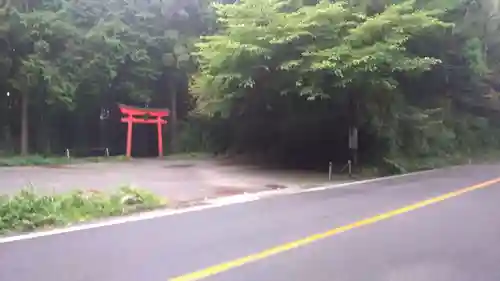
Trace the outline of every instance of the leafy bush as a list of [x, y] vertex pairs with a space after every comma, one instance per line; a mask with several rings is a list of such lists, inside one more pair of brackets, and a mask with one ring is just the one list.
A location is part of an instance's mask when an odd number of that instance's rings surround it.
[[214, 148], [213, 131], [215, 127], [215, 122], [207, 119], [201, 116], [194, 115], [189, 117], [188, 119], [179, 123], [178, 142], [177, 152], [185, 153], [188, 152], [211, 152]]
[[31, 190], [24, 190], [17, 194], [12, 196], [4, 196], [0, 197], [0, 233], [30, 231], [35, 229], [66, 225], [72, 223], [80, 222], [92, 219], [121, 215], [166, 206], [167, 202], [161, 198], [147, 191], [127, 187], [123, 187], [117, 193], [107, 194], [94, 190], [84, 191], [76, 191], [71, 193], [58, 195], [41, 195], [37, 194]]

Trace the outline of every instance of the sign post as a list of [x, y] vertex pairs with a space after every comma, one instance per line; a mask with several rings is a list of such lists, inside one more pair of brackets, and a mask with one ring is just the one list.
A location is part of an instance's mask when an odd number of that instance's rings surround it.
[[355, 167], [356, 166], [358, 161], [357, 157], [358, 143], [358, 131], [356, 127], [350, 127], [349, 130], [349, 148], [351, 152], [351, 157], [352, 163]]

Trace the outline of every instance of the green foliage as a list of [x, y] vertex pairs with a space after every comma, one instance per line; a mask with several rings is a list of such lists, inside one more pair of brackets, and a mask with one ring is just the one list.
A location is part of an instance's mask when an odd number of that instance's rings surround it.
[[255, 88], [257, 83], [266, 83], [271, 78], [275, 87], [268, 90], [299, 94], [311, 99], [329, 97], [336, 94], [336, 88], [362, 87], [366, 90], [382, 89], [389, 90], [397, 86], [395, 74], [426, 70], [440, 61], [434, 58], [414, 56], [406, 51], [406, 42], [411, 38], [435, 28], [443, 28], [449, 26], [437, 18], [438, 12], [416, 9], [412, 1], [390, 6], [380, 13], [371, 16], [350, 8], [345, 2], [337, 2], [321, 1], [316, 5], [300, 7], [292, 12], [283, 8], [286, 2], [278, 0], [248, 0], [230, 5], [215, 5], [223, 30], [218, 34], [204, 37], [202, 42], [197, 44], [202, 73], [195, 80], [193, 89], [198, 93], [201, 106], [212, 103], [220, 103], [240, 97]]
[[[173, 91], [181, 93], [178, 104], [181, 118], [188, 114], [184, 101], [189, 99], [177, 79], [197, 69], [191, 56], [192, 47], [199, 34], [210, 28], [207, 1], [146, 1], [124, 0], [101, 1], [91, 0], [74, 1], [62, 0], [38, 0], [34, 1], [16, 1], [0, 11], [0, 103], [4, 112], [4, 100], [11, 104], [10, 113], [21, 117], [21, 110], [18, 106], [21, 98], [30, 100], [26, 114], [34, 125], [29, 124], [30, 130], [42, 138], [46, 136], [48, 144], [55, 138], [49, 131], [62, 116], [81, 126], [66, 134], [75, 134], [78, 140], [86, 141], [86, 137], [79, 136], [80, 132], [95, 124], [95, 112], [102, 109], [114, 111], [117, 102], [141, 106], [148, 105], [162, 107], [173, 106], [166, 102]], [[11, 120], [5, 123], [3, 116], [0, 121], [0, 128], [16, 125]], [[12, 96], [5, 100], [3, 95], [7, 90]], [[65, 143], [64, 146], [78, 146], [78, 144]], [[81, 133], [91, 135], [89, 130]]]
[[484, 76], [489, 72], [489, 68], [486, 61], [485, 54], [483, 51], [483, 46], [482, 41], [478, 38], [472, 38], [466, 42], [463, 52], [464, 52], [464, 57], [467, 58], [469, 64], [472, 70], [479, 75]]
[[459, 118], [448, 117], [426, 116], [435, 120], [429, 121], [420, 120], [420, 126], [413, 127], [416, 123], [410, 123], [402, 124], [406, 129], [406, 133], [411, 132], [411, 134], [406, 134], [402, 133], [397, 136], [404, 136], [399, 143], [400, 149], [384, 158], [384, 166], [388, 167], [394, 173], [402, 173], [409, 171], [421, 170], [438, 168], [450, 165], [468, 164], [472, 161], [489, 161], [497, 157], [500, 150], [499, 128], [490, 123], [486, 118], [478, 117], [470, 115], [466, 115]]
[[212, 126], [211, 122], [205, 118], [201, 117], [192, 117], [180, 123], [178, 140], [179, 142], [178, 153], [205, 152], [212, 151], [214, 147], [210, 133], [210, 129]]
[[[267, 119], [265, 126], [260, 126], [246, 137], [258, 136], [252, 142], [263, 142], [270, 138], [276, 141], [275, 150], [285, 146], [297, 147], [300, 138], [302, 149], [309, 149], [307, 138], [317, 136], [327, 137], [340, 144], [348, 125], [356, 125], [372, 142], [366, 157], [393, 172], [422, 168], [419, 162], [439, 158], [446, 162], [453, 162], [458, 151], [473, 153], [478, 147], [498, 148], [496, 125], [488, 121], [492, 118], [491, 111], [500, 108], [496, 91], [490, 85], [498, 60], [490, 60], [499, 48], [494, 42], [494, 34], [498, 34], [498, 7], [487, 1], [348, 1], [322, 1], [303, 3], [274, 0], [248, 0], [228, 5], [215, 5], [222, 29], [216, 34], [204, 37], [197, 45], [201, 71], [194, 79], [192, 89], [197, 96], [199, 111], [211, 114], [221, 112], [247, 125], [236, 125], [234, 131], [238, 132], [242, 126], [249, 128], [256, 118]], [[329, 120], [334, 128], [326, 136], [319, 120]], [[282, 129], [291, 126], [305, 128], [291, 135]], [[481, 131], [475, 127], [479, 119], [484, 121]], [[336, 153], [347, 149], [338, 147]], [[323, 100], [320, 104], [311, 100]], [[305, 120], [316, 120], [313, 124]]]
[[78, 32], [74, 26], [67, 24], [67, 15], [64, 9], [41, 3], [32, 7], [21, 6], [8, 12], [5, 17], [10, 26], [5, 37], [9, 49], [11, 64], [10, 76], [8, 80], [11, 90], [23, 94], [29, 94], [36, 87], [43, 84], [48, 91], [48, 102], [60, 101], [68, 105], [70, 104], [76, 88], [76, 79], [74, 66], [64, 66], [65, 59], [68, 55], [65, 46], [74, 42]]
[[94, 190], [82, 191], [76, 191], [71, 193], [59, 195], [40, 195], [31, 190], [23, 190], [19, 194], [12, 196], [4, 196], [0, 197], [0, 233], [33, 231], [33, 230], [65, 225], [100, 218], [120, 215], [162, 207], [166, 205], [166, 201], [146, 191], [128, 187], [124, 187], [117, 192], [108, 195]]

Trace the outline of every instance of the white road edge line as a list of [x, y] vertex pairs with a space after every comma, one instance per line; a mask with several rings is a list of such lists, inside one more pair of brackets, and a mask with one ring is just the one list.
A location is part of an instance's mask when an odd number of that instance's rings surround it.
[[184, 209], [172, 210], [158, 210], [117, 218], [110, 219], [99, 222], [87, 223], [50, 230], [5, 237], [0, 237], [0, 244], [10, 243], [18, 241], [22, 241], [49, 236], [57, 235], [74, 232], [135, 222], [155, 219], [170, 216], [222, 207], [232, 205], [241, 204], [254, 201], [265, 198], [272, 195], [284, 195], [297, 194], [321, 191], [332, 189], [364, 184], [404, 177], [432, 172], [437, 170], [427, 170], [399, 175], [363, 180], [323, 186], [305, 189], [289, 189], [266, 191], [255, 193], [231, 196], [207, 200], [203, 203], [207, 203], [210, 205], [205, 205], [190, 207]]

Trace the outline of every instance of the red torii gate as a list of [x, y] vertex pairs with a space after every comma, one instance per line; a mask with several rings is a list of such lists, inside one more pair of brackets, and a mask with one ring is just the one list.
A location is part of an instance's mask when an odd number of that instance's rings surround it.
[[128, 124], [127, 132], [126, 153], [126, 157], [131, 157], [133, 123], [142, 124], [157, 124], [158, 140], [158, 155], [159, 157], [163, 156], [163, 141], [162, 126], [168, 122], [161, 118], [169, 116], [169, 109], [164, 109], [142, 108], [119, 104], [120, 112], [126, 116], [121, 118], [121, 122]]

